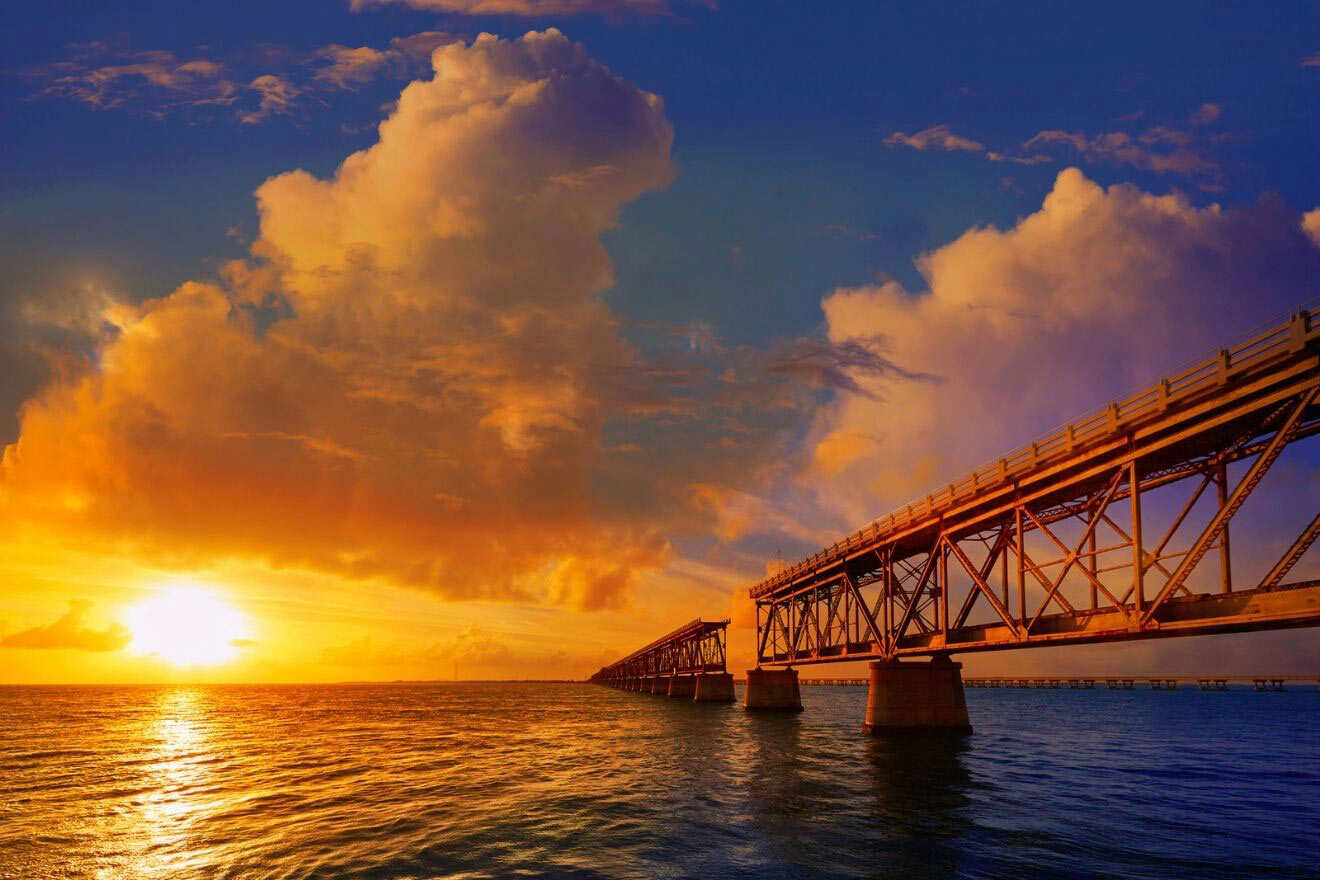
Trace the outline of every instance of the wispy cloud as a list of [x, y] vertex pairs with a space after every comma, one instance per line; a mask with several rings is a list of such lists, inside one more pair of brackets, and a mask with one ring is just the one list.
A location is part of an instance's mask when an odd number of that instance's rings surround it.
[[[1132, 131], [1119, 130], [1096, 133], [1058, 129], [1042, 130], [1032, 135], [1015, 148], [989, 149], [981, 142], [953, 132], [947, 124], [939, 124], [912, 134], [896, 131], [886, 137], [883, 142], [890, 147], [905, 147], [921, 151], [977, 152], [990, 161], [1030, 166], [1052, 162], [1077, 161], [1126, 165], [1159, 174], [1172, 174], [1184, 177], [1205, 191], [1220, 191], [1223, 187], [1223, 172], [1218, 163], [1210, 157], [1211, 145], [1224, 135], [1213, 136], [1202, 130], [1218, 121], [1223, 114], [1220, 105], [1207, 102], [1194, 109], [1187, 117], [1188, 128], [1173, 124], [1159, 124]], [[1143, 114], [1137, 113], [1124, 118], [1135, 123]]]
[[220, 56], [199, 50], [194, 55], [167, 50], [134, 50], [101, 41], [69, 45], [67, 58], [23, 72], [34, 87], [31, 99], [60, 98], [76, 101], [99, 110], [120, 110], [157, 118], [178, 114], [216, 114], [249, 125], [296, 114], [307, 106], [307, 98], [342, 91], [359, 91], [378, 81], [396, 82], [423, 75], [429, 68], [430, 53], [439, 46], [454, 42], [458, 37], [433, 30], [393, 39], [385, 47], [330, 45], [306, 51], [263, 43]]
[[1300, 63], [1302, 67], [1311, 67], [1313, 68], [1320, 67], [1320, 51], [1303, 59]]
[[65, 649], [97, 652], [114, 651], [126, 646], [132, 636], [122, 624], [114, 623], [103, 629], [94, 629], [85, 625], [85, 619], [92, 603], [85, 600], [72, 600], [68, 611], [53, 623], [16, 632], [0, 639], [0, 647], [22, 649]]
[[885, 138], [884, 142], [888, 147], [905, 146], [919, 151], [932, 150], [951, 152], [957, 151], [980, 152], [985, 148], [982, 143], [954, 134], [947, 124], [939, 124], [911, 134], [895, 130]]

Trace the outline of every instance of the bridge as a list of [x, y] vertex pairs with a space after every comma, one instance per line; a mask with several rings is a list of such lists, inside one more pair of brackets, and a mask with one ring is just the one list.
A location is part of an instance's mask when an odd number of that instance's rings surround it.
[[607, 666], [603, 667], [590, 677], [589, 681], [629, 691], [657, 694], [703, 702], [732, 702], [734, 698], [733, 678], [726, 670], [726, 631], [730, 620], [708, 621], [696, 619]]
[[1271, 568], [1241, 584], [1234, 579], [1229, 525], [1287, 448], [1320, 431], [1320, 338], [1314, 306], [1297, 310], [1287, 320], [1038, 439], [903, 507], [755, 585], [757, 669], [748, 672], [747, 705], [800, 709], [796, 665], [871, 660], [866, 731], [906, 728], [970, 729], [960, 670], [950, 654], [1320, 625], [1320, 580], [1288, 581], [1289, 574], [1320, 533], [1320, 513], [1295, 510], [1295, 536]]

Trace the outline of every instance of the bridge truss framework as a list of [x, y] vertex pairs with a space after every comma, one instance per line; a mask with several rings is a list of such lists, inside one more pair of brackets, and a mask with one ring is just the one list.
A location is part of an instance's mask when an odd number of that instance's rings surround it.
[[[757, 608], [757, 663], [769, 666], [862, 660], [1222, 632], [1320, 625], [1320, 581], [1284, 582], [1320, 532], [1320, 512], [1299, 515], [1299, 532], [1269, 571], [1248, 589], [1239, 589], [1232, 577], [1230, 523], [1287, 447], [1320, 431], [1320, 332], [1313, 307], [1209, 359], [1032, 443], [757, 584], [750, 592]], [[1177, 515], [1156, 524], [1142, 503], [1156, 492], [1182, 494]], [[1220, 571], [1213, 592], [1193, 593], [1198, 565], [1212, 554]]]

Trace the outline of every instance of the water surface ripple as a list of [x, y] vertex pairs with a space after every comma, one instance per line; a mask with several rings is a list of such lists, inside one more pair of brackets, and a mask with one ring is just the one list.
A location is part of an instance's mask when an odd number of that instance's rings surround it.
[[404, 685], [0, 688], [0, 878], [150, 878], [715, 877], [921, 877], [1320, 878], [1320, 693], [1311, 685], [1277, 693], [969, 690], [974, 737], [869, 739], [860, 735], [865, 688], [803, 688], [805, 712], [797, 716], [748, 715], [739, 705], [700, 705], [585, 685]]

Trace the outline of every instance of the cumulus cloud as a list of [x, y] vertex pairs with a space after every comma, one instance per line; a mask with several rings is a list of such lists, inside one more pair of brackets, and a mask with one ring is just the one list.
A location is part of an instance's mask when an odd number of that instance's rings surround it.
[[958, 151], [981, 152], [985, 146], [979, 142], [954, 134], [947, 124], [939, 124], [909, 135], [900, 131], [893, 132], [884, 139], [884, 143], [889, 147], [904, 146], [920, 151], [929, 149], [949, 152]]
[[104, 629], [89, 628], [84, 623], [92, 604], [85, 600], [71, 600], [69, 611], [52, 623], [13, 633], [0, 639], [0, 647], [26, 649], [62, 649], [101, 652], [118, 650], [126, 646], [132, 637], [123, 624], [115, 623]]
[[[444, 595], [559, 602], [588, 608], [615, 605], [640, 572], [662, 565], [669, 545], [646, 511], [601, 510], [591, 485], [615, 376], [635, 372], [636, 358], [598, 294], [612, 279], [601, 236], [625, 201], [669, 182], [672, 131], [659, 98], [622, 81], [553, 29], [509, 42], [487, 35], [435, 51], [433, 78], [406, 86], [376, 145], [348, 157], [328, 181], [299, 170], [271, 178], [257, 192], [261, 228], [250, 259], [227, 266], [222, 284], [190, 282], [163, 298], [106, 311], [117, 333], [99, 354], [97, 369], [73, 381], [56, 382], [23, 407], [20, 437], [4, 451], [3, 476], [7, 511], [67, 533], [123, 539], [143, 552], [193, 558], [238, 553], [426, 587]], [[263, 329], [253, 312], [276, 302], [286, 317]]]
[[942, 376], [940, 383], [904, 383], [882, 375], [857, 381], [874, 394], [844, 396], [819, 410], [811, 436], [811, 459], [804, 478], [833, 506], [843, 505], [854, 525], [881, 514], [1001, 453], [1103, 401], [1096, 394], [1125, 392], [1146, 383], [1169, 364], [1171, 348], [1182, 357], [1196, 357], [1262, 320], [1262, 302], [1281, 311], [1302, 297], [1320, 268], [1320, 253], [1303, 235], [1297, 214], [1274, 199], [1241, 208], [1196, 207], [1180, 195], [1155, 196], [1130, 185], [1098, 186], [1074, 168], [1061, 172], [1039, 210], [1009, 229], [975, 228], [917, 261], [928, 289], [912, 292], [895, 283], [839, 289], [823, 300], [830, 340], [838, 343], [883, 332], [892, 357], [907, 369]]

